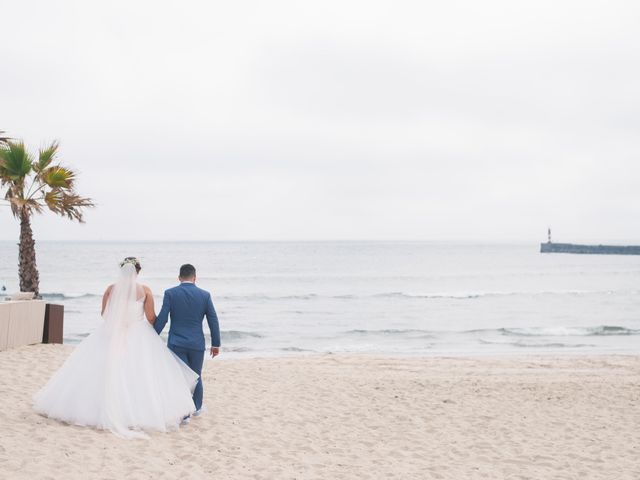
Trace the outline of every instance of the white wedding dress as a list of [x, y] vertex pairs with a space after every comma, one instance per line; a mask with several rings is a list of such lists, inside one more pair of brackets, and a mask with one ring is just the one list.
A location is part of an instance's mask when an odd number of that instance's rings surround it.
[[71, 424], [98, 427], [124, 437], [145, 437], [144, 430], [168, 431], [177, 428], [184, 417], [196, 411], [191, 395], [199, 376], [169, 350], [144, 316], [144, 291], [136, 282], [137, 274], [133, 265], [128, 263], [121, 267], [121, 277], [113, 288], [103, 316], [104, 322], [98, 329], [78, 345], [63, 365], [34, 397], [34, 408], [39, 413]]

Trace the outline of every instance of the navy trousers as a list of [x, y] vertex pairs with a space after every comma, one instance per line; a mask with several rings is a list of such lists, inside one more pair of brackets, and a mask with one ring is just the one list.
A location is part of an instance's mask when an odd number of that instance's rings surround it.
[[196, 350], [170, 345], [169, 348], [185, 363], [195, 372], [199, 375], [198, 381], [193, 394], [193, 400], [197, 411], [201, 409], [203, 401], [203, 388], [201, 376], [204, 358], [204, 350]]

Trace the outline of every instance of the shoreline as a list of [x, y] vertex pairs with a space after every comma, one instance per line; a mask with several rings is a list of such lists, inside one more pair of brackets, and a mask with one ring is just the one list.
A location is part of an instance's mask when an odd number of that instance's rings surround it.
[[[574, 360], [582, 359], [586, 357], [605, 358], [640, 358], [640, 348], [635, 352], [570, 351], [549, 351], [539, 350], [529, 353], [510, 351], [500, 353], [490, 352], [483, 354], [475, 352], [471, 353], [448, 353], [434, 352], [433, 354], [419, 353], [414, 354], [400, 353], [341, 352], [307, 352], [301, 351], [281, 352], [270, 355], [258, 354], [254, 356], [246, 355], [246, 352], [228, 352], [222, 345], [220, 356], [213, 359], [205, 353], [205, 362], [210, 361], [220, 362], [225, 361], [260, 361], [298, 359], [325, 359], [329, 358], [342, 359], [382, 359], [405, 360], [457, 360], [461, 359], [483, 361], [494, 361], [509, 360], [520, 361], [553, 359]], [[48, 347], [73, 350], [81, 341], [75, 343], [51, 344], [38, 344], [28, 345], [20, 348], [36, 347], [42, 345]]]
[[[640, 357], [640, 350], [636, 352], [598, 352], [588, 351], [582, 352], [574, 351], [538, 351], [534, 353], [508, 352], [499, 353], [491, 352], [484, 354], [476, 353], [452, 353], [444, 354], [440, 352], [431, 354], [419, 353], [415, 354], [397, 353], [340, 352], [294, 352], [288, 353], [284, 352], [271, 355], [264, 355], [248, 356], [244, 354], [235, 356], [235, 352], [225, 352], [223, 345], [219, 356], [214, 361], [240, 361], [290, 359], [302, 358], [309, 359], [338, 358], [362, 358], [408, 360], [449, 360], [464, 359], [481, 361], [486, 360], [509, 360], [524, 361], [538, 358], [543, 359], [582, 359], [586, 357], [605, 358], [613, 358], [620, 357], [631, 358]], [[75, 344], [63, 344], [73, 348]], [[205, 361], [211, 360], [207, 355]]]

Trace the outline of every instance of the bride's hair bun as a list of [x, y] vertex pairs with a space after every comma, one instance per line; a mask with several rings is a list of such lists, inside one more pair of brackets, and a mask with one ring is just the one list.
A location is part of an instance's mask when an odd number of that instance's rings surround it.
[[137, 273], [139, 273], [141, 269], [141, 265], [138, 259], [134, 257], [127, 257], [121, 262], [120, 263], [120, 267], [122, 267], [126, 264], [130, 263], [130, 264], [134, 265], [135, 268]]

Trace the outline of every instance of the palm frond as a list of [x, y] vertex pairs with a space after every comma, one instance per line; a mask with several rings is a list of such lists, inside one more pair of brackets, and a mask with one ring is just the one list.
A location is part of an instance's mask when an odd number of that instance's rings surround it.
[[[71, 220], [76, 220], [81, 223], [84, 223], [82, 208], [89, 208], [95, 206], [91, 199], [82, 197], [74, 193], [68, 193], [61, 190], [53, 190], [45, 195], [45, 200], [49, 209], [58, 215], [65, 216]], [[50, 201], [46, 201], [47, 195], [49, 200]]]
[[57, 141], [54, 141], [50, 146], [44, 149], [40, 149], [39, 154], [38, 161], [34, 163], [34, 170], [37, 172], [41, 172], [47, 168], [51, 164], [55, 157], [59, 145]]
[[30, 212], [41, 213], [43, 212], [43, 207], [41, 203], [36, 199], [29, 198], [29, 199], [24, 200], [24, 205]]
[[8, 181], [22, 183], [25, 177], [32, 171], [32, 156], [27, 152], [23, 142], [13, 142], [9, 141], [6, 145], [0, 148], [0, 177], [5, 184]]
[[19, 213], [21, 194], [20, 196], [16, 195], [15, 189], [16, 189], [15, 185], [10, 185], [7, 189], [5, 196], [5, 200], [9, 203], [13, 215], [17, 218]]
[[52, 211], [57, 213], [58, 206], [62, 198], [62, 193], [60, 189], [52, 189], [44, 194], [43, 198], [48, 208]]
[[7, 132], [0, 130], [0, 144], [6, 144], [12, 138], [5, 136]]
[[49, 167], [49, 168], [42, 172], [42, 179], [45, 184], [52, 188], [61, 188], [68, 189], [72, 188], [76, 173], [69, 169], [59, 166]]

